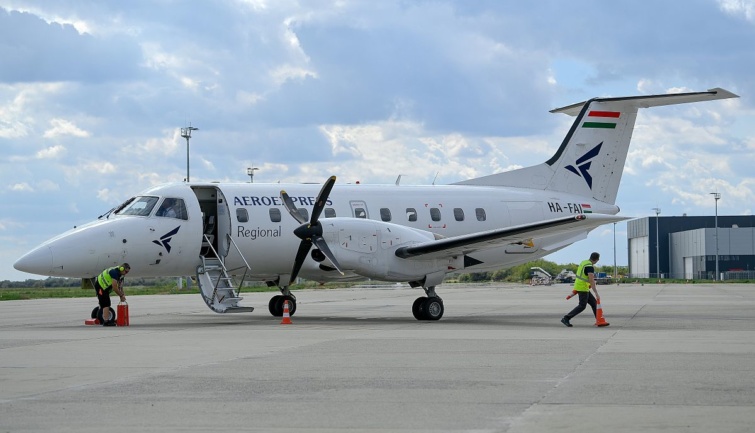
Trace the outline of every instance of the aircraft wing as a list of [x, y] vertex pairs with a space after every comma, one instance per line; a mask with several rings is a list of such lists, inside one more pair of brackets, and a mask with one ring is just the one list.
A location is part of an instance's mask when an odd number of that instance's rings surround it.
[[567, 233], [585, 233], [602, 225], [630, 219], [629, 217], [597, 214], [581, 214], [528, 224], [439, 239], [435, 240], [398, 248], [395, 253], [397, 257], [409, 259], [413, 258], [430, 259], [463, 255], [476, 251], [499, 247], [503, 245], [521, 242], [525, 243], [534, 238]]

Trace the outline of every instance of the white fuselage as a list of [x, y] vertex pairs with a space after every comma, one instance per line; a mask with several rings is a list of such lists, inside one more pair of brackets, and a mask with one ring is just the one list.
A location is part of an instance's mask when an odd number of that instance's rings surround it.
[[[156, 216], [157, 205], [147, 216], [115, 214], [76, 228], [48, 241], [18, 260], [16, 268], [45, 275], [86, 278], [97, 274], [106, 267], [125, 262], [131, 263], [131, 276], [178, 276], [195, 274], [203, 256], [216, 254], [224, 258], [228, 270], [250, 266], [252, 279], [271, 281], [289, 272], [300, 241], [292, 232], [300, 224], [287, 212], [279, 193], [284, 188], [299, 209], [311, 210], [320, 188], [317, 184], [178, 183], [153, 187], [138, 197], [156, 197], [159, 204], [166, 198], [180, 198], [186, 203], [186, 220]], [[456, 185], [444, 186], [403, 186], [347, 184], [334, 186], [321, 218], [323, 222], [333, 216], [381, 221], [411, 228], [426, 233], [429, 238], [449, 237], [547, 220], [574, 214], [589, 213], [616, 215], [619, 207], [563, 193], [515, 188]], [[470, 254], [478, 264], [466, 268], [455, 266], [455, 272], [477, 272], [503, 268], [536, 259], [586, 237], [588, 231], [577, 226], [574, 231], [535, 239], [528, 243], [506, 245]], [[308, 257], [301, 270], [300, 277], [321, 281], [363, 278], [363, 275], [347, 272], [343, 275], [320, 267], [320, 263]], [[378, 242], [376, 235], [354, 240], [363, 244], [349, 246], [351, 251], [369, 250], [371, 242]], [[214, 251], [203, 245], [203, 240], [210, 240]]]

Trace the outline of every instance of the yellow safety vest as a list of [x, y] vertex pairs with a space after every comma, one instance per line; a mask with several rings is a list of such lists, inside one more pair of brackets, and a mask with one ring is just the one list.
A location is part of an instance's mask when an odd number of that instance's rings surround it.
[[98, 282], [100, 287], [104, 290], [106, 290], [111, 287], [112, 283], [112, 278], [109, 274], [111, 270], [118, 269], [118, 267], [113, 267], [105, 270], [96, 278]]
[[590, 289], [589, 278], [584, 272], [584, 268], [588, 266], [594, 266], [590, 260], [585, 260], [580, 263], [577, 272], [574, 286], [574, 290], [578, 292], [589, 292]]

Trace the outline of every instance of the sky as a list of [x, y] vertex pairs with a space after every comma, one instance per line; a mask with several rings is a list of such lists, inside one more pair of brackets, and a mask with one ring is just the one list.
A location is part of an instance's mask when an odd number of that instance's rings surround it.
[[[662, 216], [713, 215], [715, 204], [710, 192], [721, 192], [718, 215], [751, 215], [755, 201], [755, 0], [657, 0], [651, 3], [628, 0], [459, 1], [239, 0], [195, 2], [164, 0], [110, 2], [79, 0], [47, 2], [0, 0], [0, 281], [42, 277], [15, 271], [12, 262], [41, 242], [97, 216], [150, 186], [186, 178], [186, 144], [179, 129], [190, 124], [196, 128], [190, 142], [192, 181], [247, 181], [246, 167], [257, 167], [254, 182], [323, 182], [332, 174], [340, 181], [390, 185], [402, 174], [402, 184], [444, 184], [545, 162], [556, 151], [574, 118], [547, 111], [598, 96], [628, 96], [724, 88], [741, 96], [737, 99], [640, 110], [617, 201], [623, 216], [647, 217], [660, 207]], [[594, 251], [601, 251], [603, 264], [612, 265], [614, 247], [618, 265], [627, 265], [626, 222], [593, 230], [589, 238], [545, 258], [560, 263], [578, 263]]]

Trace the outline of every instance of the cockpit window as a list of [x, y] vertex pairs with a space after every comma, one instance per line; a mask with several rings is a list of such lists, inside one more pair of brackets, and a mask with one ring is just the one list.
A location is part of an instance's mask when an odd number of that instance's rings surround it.
[[141, 196], [134, 199], [122, 210], [121, 210], [116, 214], [121, 215], [125, 215], [148, 216], [151, 212], [158, 200], [158, 197], [148, 196]]
[[131, 197], [123, 203], [115, 208], [113, 210], [114, 213], [117, 214], [136, 199], [136, 197]]
[[164, 199], [162, 203], [156, 212], [156, 216], [160, 217], [175, 218], [185, 220], [187, 219], [187, 214], [185, 205], [183, 200], [178, 198], [171, 198], [169, 197]]

